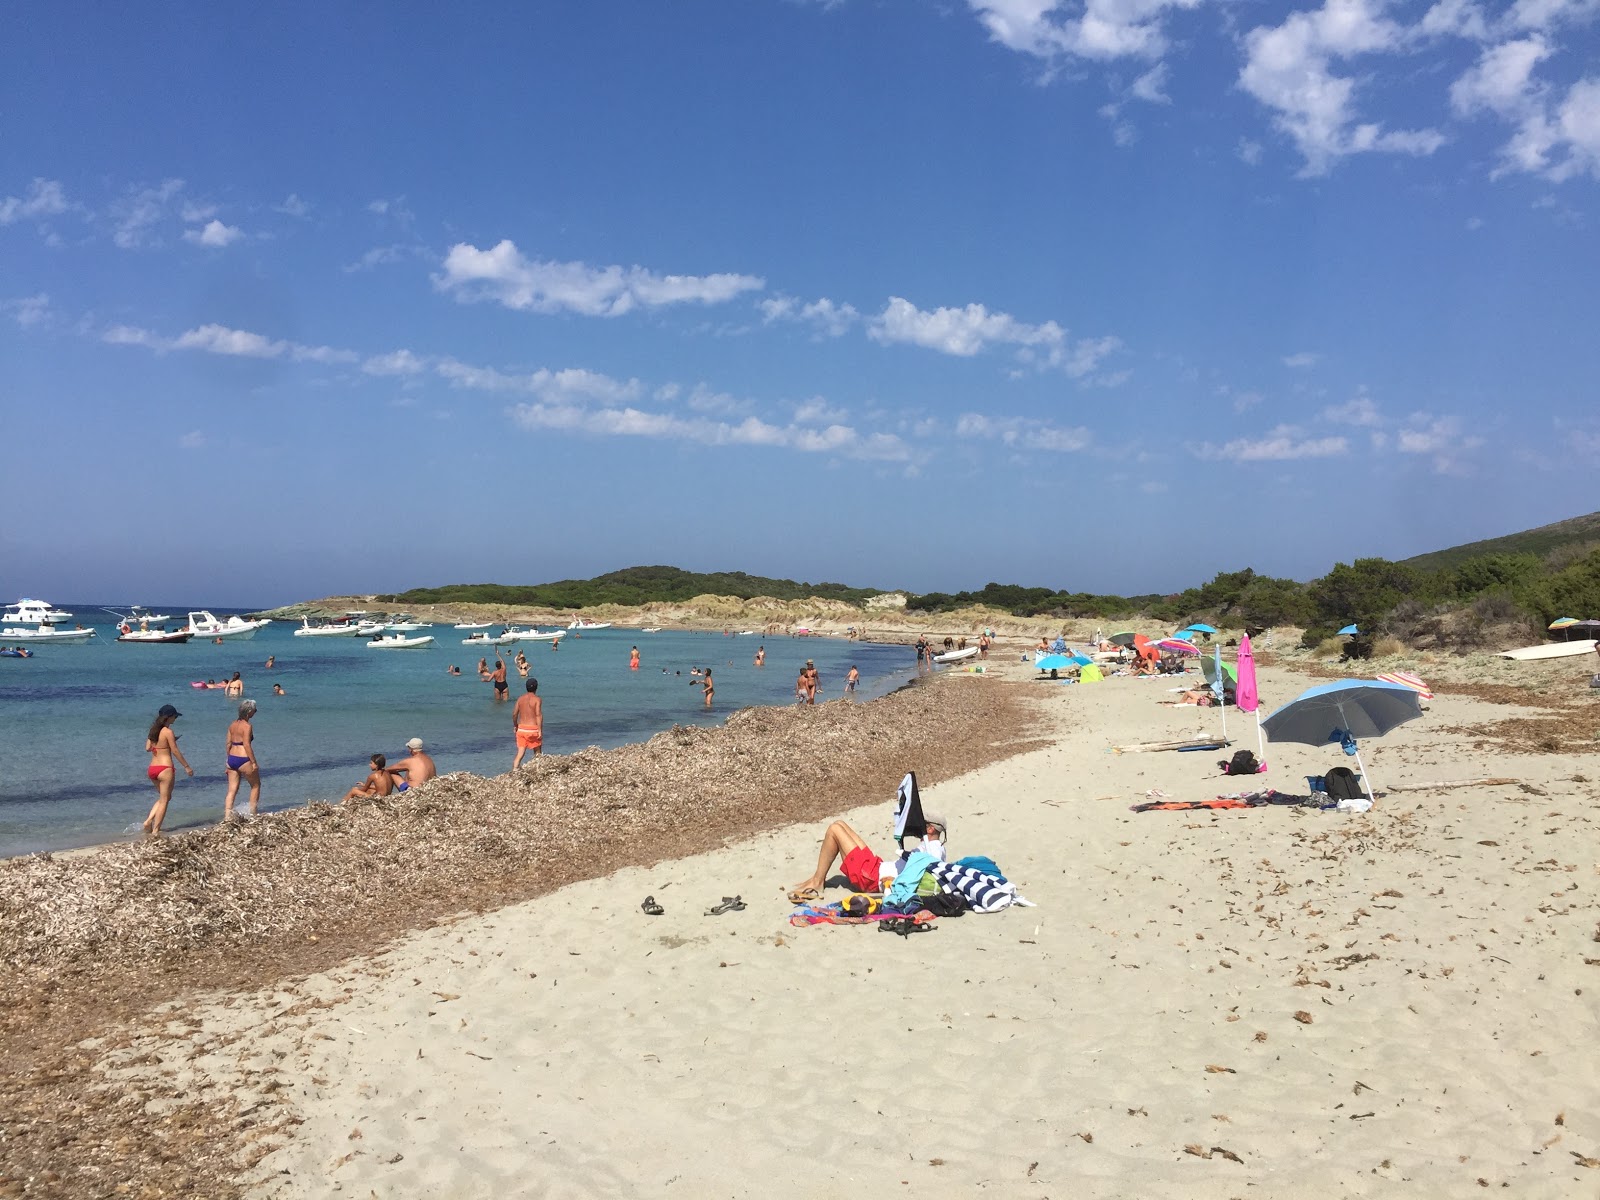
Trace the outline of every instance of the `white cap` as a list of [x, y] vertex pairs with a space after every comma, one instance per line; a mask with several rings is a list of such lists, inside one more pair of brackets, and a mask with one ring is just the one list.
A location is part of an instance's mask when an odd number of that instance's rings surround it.
[[423, 749], [424, 744], [423, 739], [414, 737], [407, 742], [407, 747], [414, 751]]

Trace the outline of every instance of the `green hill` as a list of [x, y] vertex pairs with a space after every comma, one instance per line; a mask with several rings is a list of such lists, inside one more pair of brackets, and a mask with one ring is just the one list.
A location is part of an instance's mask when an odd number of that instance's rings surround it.
[[1567, 551], [1574, 558], [1583, 550], [1600, 547], [1600, 511], [1505, 536], [1465, 544], [1416, 556], [1403, 561], [1406, 565], [1422, 571], [1435, 571], [1455, 567], [1471, 559], [1492, 555], [1531, 554], [1543, 560], [1558, 551]]
[[699, 595], [718, 595], [749, 599], [760, 595], [791, 601], [815, 597], [860, 603], [884, 589], [856, 588], [837, 583], [807, 583], [748, 575], [743, 572], [695, 573], [668, 566], [639, 566], [611, 572], [589, 580], [568, 580], [532, 585], [466, 584], [411, 590], [395, 595], [378, 596], [379, 601], [399, 605], [473, 603], [577, 609], [606, 604], [634, 606], [652, 602], [682, 602]]

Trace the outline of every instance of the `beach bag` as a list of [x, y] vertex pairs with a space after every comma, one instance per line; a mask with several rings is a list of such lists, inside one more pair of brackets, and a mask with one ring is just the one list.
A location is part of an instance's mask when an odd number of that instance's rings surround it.
[[1252, 775], [1259, 772], [1260, 765], [1252, 751], [1246, 750], [1237, 751], [1230, 760], [1218, 760], [1223, 774], [1228, 775]]
[[1341, 766], [1329, 770], [1325, 776], [1326, 791], [1330, 799], [1335, 801], [1365, 799], [1356, 775], [1350, 768]]
[[942, 893], [932, 896], [918, 898], [920, 906], [923, 910], [940, 917], [959, 917], [968, 910], [968, 905], [964, 897], [959, 893]]

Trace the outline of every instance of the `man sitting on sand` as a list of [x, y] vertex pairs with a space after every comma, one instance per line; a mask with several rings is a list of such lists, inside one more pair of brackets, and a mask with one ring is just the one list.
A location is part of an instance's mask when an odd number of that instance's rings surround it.
[[347, 800], [364, 796], [387, 796], [394, 791], [394, 780], [386, 769], [386, 757], [382, 754], [373, 754], [370, 759], [371, 771], [365, 780], [351, 789], [343, 799]]
[[[841, 872], [856, 891], [874, 893], [887, 889], [904, 862], [905, 853], [899, 861], [885, 861], [873, 852], [862, 837], [844, 821], [835, 821], [825, 830], [815, 872], [788, 892], [790, 903], [801, 904], [821, 900], [826, 880], [834, 862], [838, 859]], [[943, 860], [947, 825], [943, 818], [924, 809], [925, 835], [918, 848]]]
[[402, 791], [417, 787], [436, 777], [437, 773], [435, 764], [431, 757], [423, 751], [424, 743], [421, 738], [414, 737], [406, 743], [411, 755], [386, 768], [389, 774], [394, 777], [397, 788]]

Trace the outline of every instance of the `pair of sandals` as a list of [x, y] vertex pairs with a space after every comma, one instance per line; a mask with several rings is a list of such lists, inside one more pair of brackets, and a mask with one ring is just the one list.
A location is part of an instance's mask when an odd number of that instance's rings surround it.
[[[706, 911], [705, 915], [710, 916], [721, 915], [727, 912], [744, 910], [747, 906], [740, 896], [729, 897], [725, 896], [719, 904], [715, 905]], [[665, 909], [651, 896], [647, 896], [641, 904], [641, 909], [646, 915], [655, 916], [663, 915]]]
[[918, 921], [912, 917], [882, 919], [878, 923], [878, 931], [898, 934], [903, 937], [908, 937], [915, 933], [921, 933], [935, 930], [937, 926], [931, 921]]

